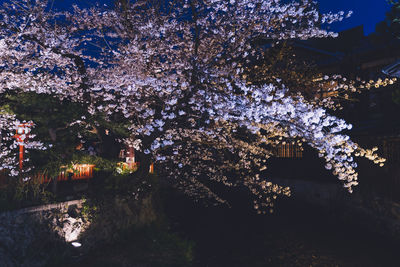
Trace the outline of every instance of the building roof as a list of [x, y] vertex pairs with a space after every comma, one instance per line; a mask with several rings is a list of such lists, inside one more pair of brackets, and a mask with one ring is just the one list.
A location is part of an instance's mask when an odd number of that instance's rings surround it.
[[399, 77], [400, 79], [400, 61], [398, 61], [393, 64], [386, 67], [382, 70], [383, 73], [389, 76], [395, 77]]

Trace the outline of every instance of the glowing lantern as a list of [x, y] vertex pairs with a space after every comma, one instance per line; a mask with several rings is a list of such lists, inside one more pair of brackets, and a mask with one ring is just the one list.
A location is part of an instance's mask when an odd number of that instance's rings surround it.
[[135, 163], [135, 154], [134, 149], [133, 147], [129, 147], [127, 152], [126, 159], [126, 163]]
[[32, 123], [24, 123], [17, 126], [16, 133], [15, 137], [19, 143], [19, 168], [21, 171], [23, 167], [23, 163], [24, 145], [24, 141], [29, 137], [30, 129], [33, 125]]

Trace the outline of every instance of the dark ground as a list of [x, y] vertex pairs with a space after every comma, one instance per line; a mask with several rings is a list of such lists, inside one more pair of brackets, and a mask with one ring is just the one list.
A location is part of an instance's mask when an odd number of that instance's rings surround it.
[[[252, 209], [250, 203], [243, 202], [243, 196], [238, 195], [234, 200], [233, 208], [219, 207], [206, 207], [180, 195], [170, 195], [162, 198], [168, 228], [149, 228], [129, 233], [116, 243], [98, 248], [71, 265], [67, 266], [158, 267], [176, 267], [180, 266], [205, 267], [252, 267], [281, 266], [285, 267], [296, 266], [325, 266], [396, 267], [400, 266], [400, 241], [387, 236], [378, 235], [378, 231], [366, 230], [365, 221], [348, 212], [342, 212], [339, 208], [328, 210], [302, 203], [292, 198], [278, 201], [274, 214], [268, 215], [257, 215]], [[192, 259], [192, 265], [188, 264], [187, 259]]]
[[338, 219], [332, 211], [327, 212], [319, 208], [296, 203], [293, 199], [280, 202], [274, 214], [266, 216], [257, 215], [247, 207], [230, 209], [222, 208], [205, 208], [197, 204], [178, 197], [167, 204], [167, 211], [173, 224], [173, 230], [178, 231], [182, 236], [195, 242], [194, 255], [194, 267], [221, 267], [228, 266], [232, 267], [263, 266], [361, 266], [400, 266], [400, 242], [384, 237], [366, 230], [357, 218], [344, 218]]

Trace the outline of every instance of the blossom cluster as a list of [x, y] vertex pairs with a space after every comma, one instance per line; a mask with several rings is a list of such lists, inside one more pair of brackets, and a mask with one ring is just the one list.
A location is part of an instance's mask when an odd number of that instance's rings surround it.
[[341, 132], [352, 126], [330, 114], [328, 109], [337, 106], [334, 96], [357, 90], [357, 84], [347, 83], [342, 76], [328, 76], [313, 82], [323, 95], [325, 89], [331, 94], [327, 97], [308, 99], [285, 85], [285, 80], [274, 76], [274, 83], [251, 84], [244, 75], [247, 67], [254, 60], [260, 60], [256, 40], [266, 40], [276, 44], [283, 40], [334, 37], [338, 34], [323, 29], [320, 25], [341, 20], [347, 16], [344, 12], [323, 14], [318, 11], [316, 3], [309, 1], [222, 0], [149, 2], [141, 0], [116, 9], [102, 9], [97, 7], [82, 9], [75, 6], [73, 12], [64, 12], [48, 9], [48, 2], [44, 0], [22, 0], [17, 4], [9, 0], [0, 11], [0, 18], [4, 27], [0, 28], [0, 94], [12, 89], [53, 95], [62, 99], [85, 103], [89, 114], [104, 114], [111, 122], [116, 113], [124, 117], [130, 134], [124, 141], [142, 154], [142, 159], [157, 162], [156, 166], [161, 175], [186, 193], [200, 199], [227, 203], [213, 190], [215, 182], [230, 187], [245, 186], [255, 196], [255, 209], [264, 212], [270, 210], [277, 195], [290, 195], [289, 188], [272, 184], [263, 174], [274, 146], [283, 142], [305, 143], [316, 149], [325, 160], [327, 168], [332, 170], [350, 191], [357, 182], [355, 156], [364, 156], [380, 165], [384, 162], [373, 150], [364, 150]]

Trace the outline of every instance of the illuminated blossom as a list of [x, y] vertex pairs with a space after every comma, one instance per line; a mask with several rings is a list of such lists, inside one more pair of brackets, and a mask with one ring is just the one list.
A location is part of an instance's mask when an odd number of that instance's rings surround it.
[[322, 29], [320, 24], [338, 21], [349, 15], [344, 12], [321, 14], [313, 1], [295, 1], [231, 0], [177, 1], [174, 5], [162, 7], [140, 0], [118, 10], [82, 9], [75, 7], [72, 13], [49, 10], [45, 0], [23, 0], [17, 5], [10, 0], [0, 12], [1, 19], [7, 26], [0, 29], [0, 94], [10, 90], [18, 90], [48, 94], [87, 105], [89, 114], [103, 113], [111, 121], [114, 114], [122, 114], [129, 125], [130, 137], [124, 141], [142, 154], [142, 167], [155, 160], [158, 173], [176, 186], [197, 199], [227, 203], [210, 189], [215, 182], [230, 186], [246, 186], [255, 196], [255, 208], [262, 212], [270, 211], [277, 195], [290, 195], [289, 188], [273, 184], [261, 173], [267, 166], [267, 159], [272, 155], [271, 148], [282, 142], [305, 143], [317, 150], [325, 160], [327, 169], [331, 169], [349, 191], [357, 184], [355, 156], [363, 156], [380, 165], [385, 161], [378, 157], [375, 150], [364, 150], [341, 132], [352, 127], [346, 122], [329, 114], [329, 110], [337, 107], [334, 96], [356, 91], [356, 84], [338, 75], [326, 76], [314, 82], [318, 88], [334, 92], [323, 98], [307, 99], [300, 94], [295, 94], [278, 76], [275, 83], [252, 85], [244, 78], [244, 69], [259, 52], [254, 40], [270, 40], [274, 46], [283, 40], [334, 37], [338, 34]]

